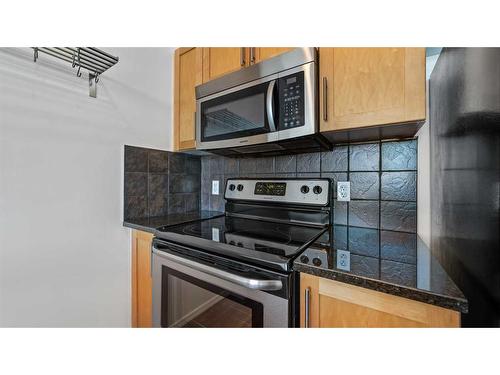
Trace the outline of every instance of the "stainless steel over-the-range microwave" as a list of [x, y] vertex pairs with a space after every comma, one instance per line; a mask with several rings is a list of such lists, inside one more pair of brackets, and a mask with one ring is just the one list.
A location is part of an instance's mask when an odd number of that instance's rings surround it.
[[234, 153], [244, 153], [272, 151], [300, 147], [301, 141], [314, 139], [315, 143], [318, 126], [317, 74], [318, 66], [317, 50], [313, 48], [296, 48], [291, 51], [200, 85], [196, 87], [196, 148], [200, 150], [227, 151]]

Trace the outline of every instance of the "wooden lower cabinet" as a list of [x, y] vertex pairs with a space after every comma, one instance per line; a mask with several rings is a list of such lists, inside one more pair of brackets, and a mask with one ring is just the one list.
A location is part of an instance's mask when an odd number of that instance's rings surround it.
[[152, 327], [152, 290], [151, 265], [151, 249], [153, 234], [137, 230], [133, 230], [132, 233], [132, 327], [143, 328]]
[[380, 328], [413, 327], [460, 327], [460, 316], [459, 312], [420, 302], [375, 291], [332, 280], [301, 273], [300, 302], [300, 310], [301, 327], [306, 327], [306, 290], [309, 290], [309, 316], [308, 327], [315, 328]]

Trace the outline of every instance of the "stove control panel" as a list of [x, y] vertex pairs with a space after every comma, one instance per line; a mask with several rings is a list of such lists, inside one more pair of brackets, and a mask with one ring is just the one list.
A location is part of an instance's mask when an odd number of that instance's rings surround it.
[[319, 178], [317, 179], [228, 179], [225, 191], [225, 198], [229, 200], [256, 201], [264, 202], [267, 201], [279, 203], [298, 204], [325, 206], [329, 204], [330, 180]]

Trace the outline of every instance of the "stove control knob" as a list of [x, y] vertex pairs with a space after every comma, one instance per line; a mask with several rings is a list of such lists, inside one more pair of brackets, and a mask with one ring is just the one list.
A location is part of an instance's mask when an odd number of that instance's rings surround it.
[[242, 191], [244, 187], [242, 184], [238, 184], [237, 189], [238, 191]]
[[229, 186], [229, 190], [232, 191], [234, 191], [236, 187], [234, 184], [230, 184]]
[[309, 191], [309, 187], [307, 185], [303, 185], [300, 189], [300, 190], [303, 194], [307, 194]]
[[312, 260], [313, 265], [317, 267], [321, 266], [322, 262], [319, 258], [317, 258], [317, 257]]
[[322, 190], [322, 188], [321, 187], [317, 185], [317, 187], [316, 185], [313, 189], [314, 194], [321, 194]]
[[309, 262], [309, 258], [305, 255], [303, 255], [300, 257], [300, 261], [303, 263], [307, 264]]

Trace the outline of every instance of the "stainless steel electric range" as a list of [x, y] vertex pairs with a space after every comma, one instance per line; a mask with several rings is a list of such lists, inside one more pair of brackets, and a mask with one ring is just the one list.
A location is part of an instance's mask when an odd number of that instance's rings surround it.
[[331, 214], [330, 205], [330, 183], [328, 179], [228, 179], [225, 189], [226, 211], [223, 216], [171, 227], [158, 228], [153, 241], [152, 271], [153, 283], [153, 324], [157, 327], [293, 327], [298, 325], [298, 274], [292, 270], [293, 260], [309, 247], [328, 246], [330, 242]]

